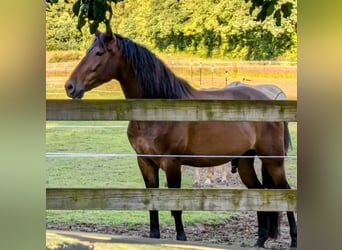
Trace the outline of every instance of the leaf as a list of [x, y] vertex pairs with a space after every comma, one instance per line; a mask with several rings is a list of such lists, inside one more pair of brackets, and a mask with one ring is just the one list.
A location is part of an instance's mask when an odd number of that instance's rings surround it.
[[77, 0], [73, 5], [72, 10], [75, 16], [78, 16], [79, 15], [80, 5], [80, 1], [82, 0]]
[[88, 12], [87, 14], [88, 20], [94, 20], [94, 8], [95, 10], [94, 1], [92, 0], [90, 0], [89, 5]]
[[95, 1], [93, 7], [93, 18], [94, 20], [99, 22], [103, 22], [105, 18], [105, 13], [107, 5], [108, 4], [104, 1]]
[[78, 19], [77, 29], [82, 33], [81, 28], [82, 30], [82, 28], [86, 23], [86, 19], [84, 15], [80, 15]]
[[271, 2], [269, 6], [267, 8], [266, 15], [268, 16], [272, 15], [273, 11], [274, 13], [275, 7], [274, 2]]
[[261, 9], [256, 18], [256, 20], [260, 21], [264, 21], [266, 19], [267, 15], [267, 11], [265, 9]]
[[281, 10], [283, 13], [283, 17], [286, 18], [290, 16], [292, 12], [293, 6], [294, 5], [290, 2], [287, 2], [281, 5]]
[[89, 25], [90, 33], [93, 34], [98, 30], [99, 22], [95, 21], [91, 22]]
[[276, 25], [279, 26], [281, 26], [281, 10], [279, 9], [277, 10], [276, 10], [273, 16], [273, 17], [276, 21]]
[[46, 0], [46, 2], [50, 4], [54, 4], [58, 3], [58, 0]]

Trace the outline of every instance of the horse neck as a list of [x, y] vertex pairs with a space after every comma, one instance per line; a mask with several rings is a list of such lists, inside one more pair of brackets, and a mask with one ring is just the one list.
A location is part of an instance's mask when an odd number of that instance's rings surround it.
[[143, 98], [142, 92], [141, 91], [135, 79], [133, 78], [134, 79], [129, 79], [119, 80], [121, 88], [123, 92], [126, 99], [136, 99]]
[[133, 70], [131, 66], [125, 63], [124, 63], [119, 66], [119, 70], [120, 74], [113, 78], [116, 80], [120, 83], [120, 85], [126, 99], [133, 99], [142, 98], [142, 96], [141, 91], [133, 73]]
[[[198, 91], [191, 87], [186, 81], [175, 76], [172, 80], [167, 80], [162, 78], [159, 80], [144, 81], [143, 83], [139, 83], [135, 74], [133, 70], [122, 73], [120, 77], [117, 79], [120, 83], [122, 90], [124, 94], [126, 99], [138, 99], [143, 98], [156, 99], [189, 99], [196, 98]], [[131, 68], [130, 66], [126, 68]], [[168, 87], [165, 86], [168, 85]]]

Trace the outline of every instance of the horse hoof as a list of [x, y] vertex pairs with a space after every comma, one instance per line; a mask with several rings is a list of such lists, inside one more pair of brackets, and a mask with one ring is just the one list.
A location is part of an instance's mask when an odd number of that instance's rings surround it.
[[200, 186], [200, 184], [196, 182], [195, 183], [194, 182], [192, 186], [195, 188], [199, 188]]
[[150, 232], [150, 238], [154, 238], [159, 239], [160, 237], [160, 232]]
[[177, 240], [183, 241], [187, 241], [187, 239], [185, 235], [186, 234], [181, 234], [183, 235], [177, 235]]
[[260, 238], [259, 237], [257, 241], [254, 246], [254, 247], [259, 248], [265, 248], [264, 244], [265, 242], [265, 240]]

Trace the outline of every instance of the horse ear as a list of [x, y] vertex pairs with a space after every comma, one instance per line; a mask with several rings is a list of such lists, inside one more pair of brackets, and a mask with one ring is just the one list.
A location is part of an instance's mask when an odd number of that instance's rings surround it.
[[96, 30], [95, 35], [96, 37], [100, 35], [101, 32], [98, 30]]
[[110, 25], [106, 25], [106, 37], [109, 38], [113, 38], [113, 33], [111, 29]]

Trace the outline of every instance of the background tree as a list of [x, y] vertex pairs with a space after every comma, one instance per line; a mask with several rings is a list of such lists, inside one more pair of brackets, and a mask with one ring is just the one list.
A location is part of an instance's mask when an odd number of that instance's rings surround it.
[[[296, 60], [296, 29], [297, 17], [295, 0], [290, 0], [286, 2], [267, 1], [267, 5], [258, 5], [262, 2], [234, 0], [229, 1], [221, 0], [147, 0], [138, 3], [134, 0], [115, 1], [105, 0], [77, 0], [72, 3], [68, 3], [69, 13], [71, 20], [75, 20], [77, 14], [77, 26], [78, 30], [90, 29], [90, 32], [83, 32], [83, 37], [90, 34], [103, 25], [111, 28], [116, 32], [129, 37], [151, 49], [158, 50], [162, 52], [181, 52], [194, 54], [205, 57], [220, 57], [253, 60], [265, 60], [283, 58]], [[65, 41], [69, 39], [61, 35], [67, 33], [61, 29], [71, 30], [69, 23], [62, 27], [56, 27], [57, 21], [50, 27], [56, 31], [48, 31], [59, 35], [59, 41]], [[277, 20], [277, 13], [281, 13], [281, 26]], [[268, 6], [266, 13], [263, 6]], [[77, 37], [71, 32], [73, 39]], [[291, 6], [291, 11], [286, 10]], [[51, 21], [47, 18], [47, 24]], [[65, 21], [70, 20], [64, 17]], [[105, 15], [97, 14], [101, 12]], [[62, 15], [57, 13], [54, 15]]]

